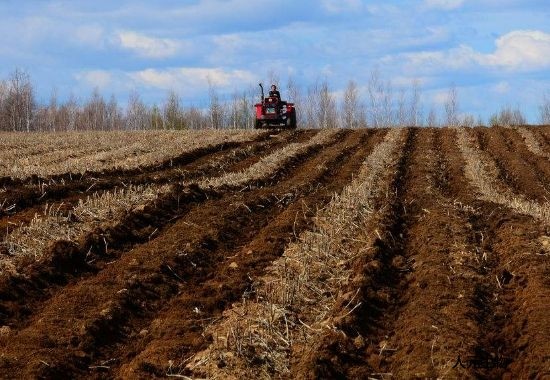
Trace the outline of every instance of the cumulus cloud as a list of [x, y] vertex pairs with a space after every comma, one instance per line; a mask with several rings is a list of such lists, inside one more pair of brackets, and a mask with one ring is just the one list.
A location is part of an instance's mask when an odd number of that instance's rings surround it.
[[496, 40], [496, 51], [492, 54], [487, 55], [482, 58], [485, 64], [516, 69], [542, 68], [550, 66], [550, 34], [539, 31], [520, 30], [509, 33]]
[[172, 68], [167, 70], [150, 69], [134, 72], [129, 74], [133, 80], [143, 85], [161, 89], [173, 89], [182, 88], [203, 89], [208, 87], [209, 83], [214, 86], [223, 88], [234, 87], [242, 87], [246, 84], [255, 82], [257, 79], [252, 73], [242, 70], [225, 70], [221, 68]]
[[182, 45], [178, 40], [155, 38], [131, 31], [122, 31], [117, 34], [118, 42], [122, 48], [134, 51], [136, 53], [141, 56], [149, 58], [165, 58], [173, 56], [181, 49]]
[[458, 8], [462, 6], [464, 4], [465, 0], [425, 0], [424, 3], [425, 7], [433, 9], [449, 10], [453, 10]]
[[457, 69], [472, 67], [479, 65], [487, 67], [501, 68], [507, 70], [525, 71], [542, 69], [550, 66], [550, 34], [539, 31], [520, 30], [507, 33], [495, 41], [496, 48], [493, 53], [486, 54], [479, 52], [467, 45], [460, 45], [459, 47], [443, 51], [409, 53], [404, 55], [410, 66], [431, 69], [442, 69], [446, 68]]

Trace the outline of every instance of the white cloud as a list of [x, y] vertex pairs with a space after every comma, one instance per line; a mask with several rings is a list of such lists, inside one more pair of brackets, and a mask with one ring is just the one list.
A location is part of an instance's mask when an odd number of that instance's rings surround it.
[[539, 31], [524, 31], [520, 30], [511, 32], [497, 39], [495, 52], [488, 54], [483, 54], [466, 45], [444, 51], [409, 53], [403, 55], [407, 60], [409, 66], [431, 70], [438, 70], [446, 68], [457, 69], [479, 66], [493, 67], [516, 71], [525, 71], [542, 69], [550, 66], [550, 34]]
[[194, 91], [207, 88], [209, 83], [217, 87], [225, 88], [234, 87], [242, 88], [247, 84], [257, 81], [257, 79], [251, 72], [240, 70], [226, 70], [219, 68], [174, 68], [164, 70], [148, 69], [128, 74], [132, 79], [143, 85], [163, 89], [184, 89], [188, 88]]
[[118, 43], [124, 48], [136, 52], [138, 55], [149, 58], [164, 58], [174, 56], [182, 47], [181, 42], [170, 39], [163, 39], [150, 37], [145, 35], [130, 31], [122, 31], [117, 34]]
[[112, 82], [112, 76], [110, 72], [101, 70], [92, 70], [90, 71], [83, 72], [76, 75], [76, 79], [81, 81], [90, 86], [90, 87], [102, 89], [109, 87]]
[[465, 0], [424, 0], [424, 4], [427, 8], [436, 9], [448, 10], [452, 10], [456, 9], [460, 7], [464, 4]]
[[539, 31], [520, 30], [511, 32], [497, 39], [496, 44], [496, 51], [492, 54], [484, 56], [483, 60], [485, 64], [493, 66], [499, 66], [512, 69], [544, 68], [550, 66], [550, 34]]

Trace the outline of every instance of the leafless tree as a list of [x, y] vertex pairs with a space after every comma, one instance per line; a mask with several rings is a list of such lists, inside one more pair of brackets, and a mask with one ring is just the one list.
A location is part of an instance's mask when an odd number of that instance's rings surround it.
[[223, 128], [224, 115], [224, 111], [223, 107], [220, 103], [218, 94], [214, 86], [209, 79], [209, 94], [210, 104], [209, 109], [210, 121], [210, 125], [212, 129], [218, 129]]
[[432, 106], [428, 114], [427, 120], [426, 122], [428, 127], [437, 127], [439, 126], [437, 114], [434, 107]]
[[364, 123], [364, 110], [359, 95], [359, 91], [357, 85], [354, 81], [349, 81], [346, 88], [344, 92], [341, 112], [342, 126], [345, 128], [355, 128], [362, 127]]
[[399, 96], [397, 102], [397, 113], [396, 117], [397, 125], [401, 127], [405, 127], [410, 119], [410, 115], [408, 118], [407, 115], [406, 92], [406, 89], [401, 89], [399, 92]]
[[474, 127], [475, 125], [475, 118], [474, 116], [470, 114], [467, 114], [462, 117], [460, 124], [461, 125], [467, 127]]
[[522, 125], [526, 124], [526, 119], [519, 107], [519, 106], [514, 109], [509, 105], [508, 106], [502, 107], [500, 111], [492, 115], [490, 119], [490, 126], [502, 126], [507, 127], [517, 125]]
[[10, 126], [12, 131], [30, 131], [33, 114], [36, 104], [35, 105], [34, 91], [28, 74], [20, 69], [16, 69], [10, 76], [8, 84], [8, 95], [6, 101], [6, 111]]
[[95, 88], [92, 93], [91, 97], [85, 105], [82, 113], [83, 123], [84, 129], [91, 130], [107, 130], [107, 107], [104, 99], [97, 88]]
[[296, 110], [297, 125], [299, 126], [306, 125], [306, 120], [305, 103], [300, 89], [291, 76], [289, 76], [287, 82], [287, 98], [289, 102], [294, 103]]
[[373, 127], [378, 128], [383, 125], [382, 114], [382, 107], [380, 97], [383, 92], [384, 88], [383, 84], [380, 78], [380, 73], [377, 68], [372, 70], [367, 86], [369, 97], [370, 102], [369, 107], [370, 122]]
[[149, 125], [150, 125], [152, 129], [157, 130], [164, 129], [164, 120], [162, 116], [161, 110], [159, 108], [155, 103], [151, 108], [149, 116], [150, 120]]
[[168, 94], [166, 101], [163, 108], [163, 113], [164, 125], [166, 129], [184, 129], [185, 127], [183, 118], [183, 114], [180, 99], [178, 95], [175, 91], [171, 90]]
[[550, 125], [550, 95], [548, 94], [544, 94], [543, 97], [541, 105], [539, 106], [540, 118], [540, 123], [544, 125]]
[[421, 89], [419, 80], [415, 79], [412, 84], [411, 95], [410, 93], [409, 117], [408, 124], [412, 126], [418, 126], [422, 124], [422, 117], [421, 94]]
[[206, 129], [210, 127], [210, 116], [205, 116], [203, 112], [198, 108], [194, 106], [189, 106], [184, 111], [184, 117], [189, 128], [192, 129]]
[[390, 127], [395, 123], [394, 112], [393, 95], [391, 83], [390, 81], [384, 82], [381, 78], [379, 70], [376, 67], [372, 72], [367, 86], [367, 90], [369, 95], [370, 104], [369, 110], [371, 123], [375, 128], [380, 127]]
[[448, 92], [447, 98], [444, 105], [446, 118], [446, 126], [456, 127], [460, 124], [458, 116], [459, 109], [458, 102], [458, 95], [456, 85], [452, 84]]
[[317, 101], [316, 117], [317, 123], [321, 128], [333, 128], [337, 127], [337, 117], [336, 104], [333, 96], [330, 91], [328, 83], [325, 78], [316, 92], [320, 95]]
[[[108, 105], [107, 103], [106, 116], [107, 128], [110, 130], [119, 130], [123, 128], [124, 120], [124, 116], [121, 110], [118, 105], [117, 100], [113, 93], [110, 98]], [[144, 128], [150, 129], [150, 125], [146, 124]]]
[[[135, 130], [150, 129], [150, 117], [147, 108], [141, 99], [138, 93], [134, 91], [132, 91], [129, 96], [126, 112], [126, 128], [130, 130]], [[174, 109], [178, 107], [177, 98], [171, 98], [175, 95], [171, 94], [167, 103], [168, 107], [165, 110], [169, 117], [173, 118]]]

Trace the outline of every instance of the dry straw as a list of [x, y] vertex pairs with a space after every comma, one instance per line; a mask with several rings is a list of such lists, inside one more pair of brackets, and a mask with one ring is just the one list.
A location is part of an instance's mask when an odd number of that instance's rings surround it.
[[198, 184], [202, 187], [211, 187], [216, 188], [227, 185], [232, 186], [242, 186], [246, 183], [268, 177], [275, 173], [278, 169], [282, 167], [290, 160], [300, 154], [307, 152], [307, 150], [317, 145], [322, 145], [333, 139], [339, 131], [335, 129], [325, 129], [316, 134], [313, 138], [304, 143], [292, 143], [268, 155], [248, 168], [239, 172], [233, 172], [225, 174], [219, 177], [205, 179]]
[[514, 194], [512, 190], [504, 184], [498, 180], [498, 170], [493, 160], [485, 153], [477, 147], [472, 135], [464, 127], [455, 129], [458, 136], [458, 145], [466, 163], [465, 174], [471, 183], [476, 187], [480, 194], [481, 199], [503, 205], [523, 214], [532, 216], [546, 224], [550, 224], [550, 206], [549, 202], [539, 203], [526, 199], [522, 194]]
[[[100, 225], [117, 223], [127, 211], [144, 206], [153, 201], [160, 195], [173, 191], [173, 185], [154, 186], [145, 186], [129, 187], [123, 190], [116, 190], [112, 192], [107, 192], [87, 198], [68, 212], [60, 212], [64, 204], [46, 205], [43, 213], [34, 217], [30, 224], [16, 229], [11, 234], [7, 235], [3, 244], [7, 249], [9, 256], [4, 257], [0, 263], [0, 272], [14, 272], [19, 262], [26, 260], [37, 260], [42, 258], [44, 253], [52, 242], [59, 240], [77, 241], [81, 237]], [[333, 138], [337, 132], [333, 130], [321, 132], [307, 142], [290, 144], [272, 153], [247, 169], [237, 173], [229, 173], [200, 182], [200, 186], [209, 186], [220, 187], [225, 185], [236, 186], [241, 186], [249, 182], [269, 177], [281, 167], [298, 154], [305, 152], [313, 146], [325, 143]], [[200, 144], [209, 144], [226, 138], [216, 137], [210, 139], [206, 137]], [[225, 136], [219, 132], [217, 136]], [[196, 143], [188, 143], [189, 147]], [[238, 136], [237, 132], [234, 137]]]
[[543, 157], [550, 158], [550, 153], [544, 151], [532, 131], [525, 127], [519, 127], [513, 127], [523, 138], [529, 151], [535, 154]]
[[[291, 352], [296, 345], [307, 344], [316, 340], [328, 328], [334, 328], [335, 313], [333, 309], [339, 294], [349, 282], [352, 271], [351, 263], [370, 249], [370, 242], [355, 239], [360, 234], [364, 234], [366, 226], [375, 216], [374, 199], [388, 192], [397, 160], [399, 147], [404, 145], [404, 134], [402, 129], [393, 129], [387, 135], [384, 141], [376, 147], [366, 160], [356, 178], [322, 210], [316, 216], [314, 229], [301, 234], [298, 240], [287, 247], [282, 257], [274, 262], [265, 276], [255, 283], [254, 298], [244, 294], [243, 300], [224, 313], [223, 320], [206, 330], [214, 337], [214, 342], [204, 351], [196, 355], [187, 365], [187, 369], [200, 376], [223, 379], [240, 378], [271, 378], [288, 374]], [[360, 302], [352, 296], [345, 310], [338, 310], [339, 315], [352, 313]], [[369, 231], [370, 235], [376, 236], [374, 231]]]
[[17, 229], [7, 236], [3, 243], [9, 254], [8, 258], [3, 258], [0, 262], [0, 273], [16, 272], [17, 263], [27, 259], [32, 261], [41, 259], [51, 243], [60, 240], [76, 241], [83, 235], [92, 231], [95, 227], [120, 220], [124, 214], [156, 199], [158, 195], [167, 191], [168, 186], [131, 186], [127, 188], [92, 196], [84, 200], [80, 200], [78, 204], [68, 212], [62, 211], [64, 204], [45, 205], [43, 213], [35, 216], [30, 223]]
[[226, 142], [239, 142], [248, 141], [258, 136], [258, 131], [236, 130], [221, 131], [151, 131], [129, 132], [94, 132], [80, 133], [80, 132], [32, 134], [18, 134], [6, 133], [0, 134], [2, 150], [0, 154], [0, 176], [10, 176], [16, 178], [24, 178], [34, 175], [45, 176], [68, 173], [82, 173], [86, 171], [98, 171], [114, 168], [131, 169], [139, 166], [155, 164], [198, 148], [206, 147]]

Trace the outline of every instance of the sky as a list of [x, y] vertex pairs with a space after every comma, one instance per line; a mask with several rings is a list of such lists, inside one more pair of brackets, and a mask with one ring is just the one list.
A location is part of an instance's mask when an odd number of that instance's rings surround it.
[[32, 78], [39, 102], [47, 103], [53, 90], [62, 101], [72, 94], [83, 101], [97, 88], [106, 98], [114, 94], [122, 105], [134, 90], [149, 104], [162, 103], [169, 90], [179, 93], [184, 105], [203, 107], [207, 104], [209, 84], [214, 87], [222, 99], [229, 99], [233, 93], [250, 90], [260, 81], [267, 82], [275, 78], [285, 95], [285, 86], [289, 78], [303, 88], [325, 79], [336, 96], [340, 96], [350, 79], [355, 81], [364, 95], [371, 72], [376, 69], [382, 78], [390, 80], [395, 91], [410, 89], [414, 80], [421, 84], [423, 106], [426, 114], [431, 107], [441, 110], [451, 85], [457, 88], [460, 112], [487, 119], [491, 113], [505, 106], [520, 107], [532, 123], [538, 122], [538, 108], [545, 94], [550, 95], [550, 0], [415, 0], [381, 1], [347, 0], [150, 0], [92, 1], [0, 0], [0, 79], [7, 79], [16, 67], [25, 70]]

